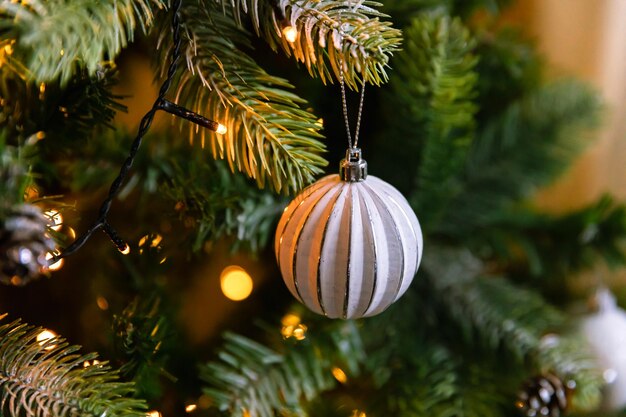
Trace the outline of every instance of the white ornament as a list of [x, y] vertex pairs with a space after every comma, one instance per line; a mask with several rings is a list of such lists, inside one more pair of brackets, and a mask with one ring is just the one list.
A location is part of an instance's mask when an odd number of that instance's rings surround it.
[[312, 310], [327, 317], [348, 319], [372, 316], [382, 312], [405, 293], [418, 269], [422, 254], [423, 240], [418, 219], [405, 198], [393, 186], [373, 176], [367, 176], [367, 165], [360, 157], [359, 148], [350, 148], [341, 166], [341, 175], [329, 175], [312, 184], [296, 197], [285, 210], [278, 224], [275, 241], [275, 252], [284, 281], [293, 296]]
[[603, 407], [609, 410], [620, 410], [626, 407], [626, 312], [618, 307], [612, 294], [607, 290], [600, 290], [597, 296], [599, 307], [598, 312], [584, 319], [581, 330], [594, 353], [603, 372], [603, 376], [607, 384]]

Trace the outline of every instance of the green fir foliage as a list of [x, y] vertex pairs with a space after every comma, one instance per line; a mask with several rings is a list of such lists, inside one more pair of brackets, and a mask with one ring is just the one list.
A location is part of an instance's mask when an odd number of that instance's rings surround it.
[[[522, 360], [533, 352], [543, 334], [560, 330], [565, 324], [565, 318], [535, 293], [514, 286], [502, 278], [481, 276], [484, 265], [466, 250], [435, 249], [424, 260], [424, 267], [428, 274], [426, 281], [432, 290], [431, 297], [440, 297], [432, 303], [442, 309], [437, 314], [445, 314], [457, 324], [459, 333], [467, 343], [473, 343], [497, 351], [501, 346], [509, 350]], [[516, 308], [510, 309], [513, 304]]]
[[[185, 143], [173, 142], [167, 135], [156, 134], [147, 136], [146, 144], [134, 165], [128, 182], [120, 192], [123, 197], [138, 193], [147, 197], [141, 204], [149, 204], [153, 208], [155, 203], [163, 205], [165, 212], [164, 216], [179, 220], [177, 237], [182, 237], [194, 252], [200, 250], [206, 243], [228, 236], [236, 238], [234, 248], [249, 249], [256, 252], [264, 248], [272, 237], [278, 214], [283, 210], [287, 202], [285, 198], [277, 196], [269, 190], [259, 190], [255, 183], [240, 175], [233, 175], [224, 161], [208, 159], [198, 146], [189, 146]], [[74, 180], [68, 184], [72, 192], [86, 192], [108, 186], [113, 179], [118, 165], [125, 156], [125, 151], [132, 139], [131, 134], [122, 130], [108, 131], [97, 133], [92, 140], [86, 141], [81, 148], [72, 151], [72, 155], [80, 155], [80, 159], [70, 164], [57, 164], [62, 174]]]
[[[199, 134], [201, 143], [208, 146], [214, 158], [225, 159], [233, 171], [237, 170], [256, 180], [260, 187], [268, 185], [277, 192], [296, 191], [312, 181], [326, 163], [321, 154], [324, 150], [323, 144], [319, 141], [321, 125], [314, 115], [303, 109], [305, 101], [290, 91], [292, 87], [286, 80], [269, 75], [252, 60], [241, 48], [248, 46], [248, 34], [237, 27], [230, 17], [219, 13], [215, 3], [189, 4], [182, 10], [189, 40], [185, 48], [187, 68], [179, 71], [177, 96], [181, 98], [180, 104], [222, 121], [228, 129], [228, 134], [218, 135], [201, 130]], [[198, 132], [196, 126], [188, 126], [191, 142]]]
[[0, 69], [2, 80], [0, 87], [0, 128], [4, 130], [13, 144], [19, 139], [29, 145], [46, 138], [55, 145], [83, 143], [92, 133], [94, 127], [103, 126], [113, 128], [112, 122], [116, 112], [126, 110], [125, 106], [119, 101], [123, 98], [111, 92], [116, 83], [116, 67], [112, 64], [99, 67], [97, 74], [89, 75], [86, 70], [77, 70], [77, 74], [63, 87], [57, 82], [37, 84], [15, 76], [6, 70]]
[[548, 334], [543, 337], [535, 356], [535, 360], [541, 372], [555, 372], [566, 380], [570, 379], [575, 382], [576, 387], [571, 399], [571, 410], [577, 412], [589, 412], [597, 409], [603, 398], [603, 389], [605, 382], [599, 369], [599, 365], [594, 359], [582, 336], [571, 332], [563, 335]]
[[135, 389], [132, 384], [120, 382], [116, 373], [105, 363], [90, 365], [86, 363], [97, 358], [95, 354], [78, 354], [79, 347], [69, 345], [61, 338], [48, 339], [45, 343], [37, 341], [37, 335], [44, 329], [31, 326], [16, 321], [0, 325], [0, 410], [2, 414], [16, 417], [39, 416], [67, 417], [80, 415], [96, 417], [106, 415], [132, 417], [144, 417], [147, 410], [144, 401], [132, 398]]
[[5, 143], [6, 135], [4, 132], [0, 132], [0, 220], [4, 221], [5, 216], [12, 207], [23, 202], [27, 187], [33, 183], [33, 179], [28, 167], [32, 151], [32, 148], [16, 148]]
[[567, 281], [572, 275], [592, 269], [601, 259], [613, 269], [626, 264], [624, 249], [626, 230], [626, 208], [606, 194], [595, 203], [573, 212], [558, 216], [540, 213], [527, 209], [513, 210], [500, 217], [485, 235], [486, 245], [490, 248], [486, 252], [499, 264], [499, 268], [506, 269], [511, 276], [517, 280], [529, 283], [541, 290], [553, 300], [562, 302], [568, 298]]
[[[202, 367], [201, 376], [207, 385], [203, 391], [210, 397], [217, 408], [233, 417], [251, 416], [270, 417], [277, 415], [306, 415], [304, 405], [321, 393], [334, 387], [337, 383], [332, 374], [332, 367], [344, 368], [352, 376], [358, 370], [357, 363], [363, 359], [360, 337], [353, 323], [346, 322], [338, 325], [326, 325], [317, 333], [310, 329], [305, 340], [292, 342], [289, 338], [282, 342], [279, 351], [267, 347], [245, 337], [229, 333], [225, 333], [225, 342], [217, 354], [218, 358]], [[279, 328], [274, 331], [279, 335]]]
[[[361, 334], [366, 351], [365, 368], [373, 383], [364, 388], [360, 385], [356, 395], [367, 399], [366, 409], [376, 415], [388, 413], [405, 416], [455, 416], [459, 415], [497, 417], [511, 408], [510, 398], [514, 397], [516, 389], [523, 377], [518, 361], [489, 349], [467, 348], [457, 326], [442, 316], [435, 306], [439, 306], [439, 300], [431, 299], [427, 280], [422, 277], [402, 299], [391, 307], [385, 314], [368, 319], [362, 323]], [[458, 268], [459, 273], [470, 273], [480, 265], [474, 260], [460, 263], [469, 269]]]
[[519, 30], [509, 27], [505, 27], [495, 32], [484, 32], [477, 35], [476, 54], [481, 57], [475, 69], [479, 74], [477, 89], [478, 93], [477, 101], [479, 108], [477, 115], [478, 124], [482, 125], [490, 121], [503, 112], [513, 103], [535, 90], [542, 85], [542, 72], [545, 63], [533, 44], [522, 35]]
[[43, 0], [17, 1], [3, 0], [0, 4], [0, 44], [10, 45], [11, 54], [6, 54], [7, 50], [2, 50], [11, 68], [18, 71], [20, 77], [39, 83], [59, 80], [63, 86], [81, 69], [85, 69], [90, 76], [95, 75], [104, 61], [113, 60], [119, 52], [133, 40], [136, 28], [141, 28], [145, 33], [154, 21], [153, 7], [163, 8], [166, 3], [160, 0], [106, 0], [95, 2], [88, 0], [76, 0], [72, 1], [60, 0], [49, 1]]
[[[383, 4], [369, 0], [354, 2], [331, 0], [284, 0], [268, 1], [246, 0], [213, 0], [221, 3], [224, 8], [232, 7], [236, 21], [242, 23], [242, 13], [248, 14], [257, 34], [261, 34], [274, 50], [281, 49], [288, 56], [292, 56], [299, 62], [303, 62], [312, 77], [319, 76], [324, 83], [340, 78], [339, 68], [343, 64], [345, 82], [353, 88], [357, 89], [359, 84], [369, 83], [377, 85], [388, 81], [387, 69], [392, 54], [399, 49], [401, 41], [401, 32], [384, 19], [389, 17], [376, 9]], [[295, 27], [298, 33], [295, 43], [289, 42], [282, 33], [285, 26]]]
[[[178, 164], [177, 159], [167, 157], [159, 167], [159, 177], [163, 177], [164, 183], [160, 188], [163, 196], [171, 200], [182, 223], [194, 223], [193, 250], [198, 251], [203, 247], [205, 242], [212, 241], [226, 235], [237, 237], [236, 247], [245, 247], [255, 251], [265, 247], [272, 236], [277, 217], [282, 211], [287, 202], [283, 199], [264, 191], [260, 190], [244, 178], [232, 175], [224, 164], [218, 161], [212, 163], [193, 159], [182, 165]], [[207, 184], [207, 177], [212, 180]]]
[[[482, 27], [483, 20], [471, 18], [477, 10], [497, 15], [508, 0], [386, 0], [383, 5], [372, 1], [298, 0], [201, 0], [182, 3], [184, 68], [180, 67], [169, 99], [226, 125], [228, 133], [220, 136], [180, 121], [191, 146], [178, 140], [169, 127], [149, 133], [120, 195], [133, 228], [169, 229], [167, 256], [156, 243], [134, 245], [131, 256], [103, 260], [94, 288], [108, 288], [114, 282], [134, 293], [116, 296], [137, 299], [114, 317], [112, 356], [121, 360], [120, 373], [59, 338], [40, 344], [35, 339], [41, 329], [15, 322], [0, 325], [0, 414], [13, 417], [42, 416], [145, 416], [146, 404], [138, 396], [182, 414], [180, 390], [186, 401], [202, 392], [212, 401], [209, 413], [243, 417], [359, 415], [425, 417], [497, 417], [513, 415], [516, 392], [526, 378], [546, 371], [577, 382], [571, 409], [582, 416], [601, 402], [603, 382], [596, 363], [573, 330], [572, 318], [558, 308], [573, 300], [566, 286], [572, 274], [596, 266], [600, 260], [614, 267], [625, 264], [626, 207], [607, 197], [575, 212], [558, 216], [537, 213], [526, 199], [561, 174], [585, 145], [602, 109], [598, 96], [586, 86], [573, 80], [543, 82], [543, 63], [534, 46], [515, 32]], [[371, 125], [379, 152], [368, 153], [372, 167], [406, 194], [422, 223], [427, 244], [420, 272], [408, 292], [383, 315], [360, 321], [333, 321], [301, 314], [306, 338], [295, 338], [277, 326], [265, 325], [264, 343], [228, 331], [214, 358], [193, 373], [194, 360], [207, 346], [189, 347], [175, 317], [179, 295], [190, 288], [185, 279], [207, 265], [188, 255], [189, 249], [205, 250], [226, 236], [236, 236], [235, 248], [265, 249], [286, 200], [272, 192], [293, 193], [316, 179], [326, 165], [319, 117], [287, 79], [271, 75], [254, 58], [252, 30], [273, 48], [303, 64], [317, 83], [336, 81], [342, 62], [349, 87], [390, 82], [370, 101], [380, 106]], [[115, 66], [109, 63], [137, 35], [157, 25], [162, 31], [146, 41], [160, 41], [158, 72], [164, 74], [170, 49], [170, 14], [152, 12], [167, 5], [163, 0], [0, 1], [0, 212], [23, 201], [26, 187], [37, 182], [43, 194], [65, 192], [86, 206], [96, 204], [90, 194], [106, 190], [127, 153], [133, 136], [123, 129], [113, 131], [115, 113], [125, 109], [114, 92]], [[255, 295], [241, 310], [245, 316], [277, 288], [255, 282]], [[295, 24], [299, 36], [293, 45], [283, 38], [282, 24]], [[92, 271], [68, 266], [69, 275], [78, 279]], [[401, 33], [392, 23], [406, 28], [401, 52], [391, 61], [401, 44]], [[347, 381], [337, 381], [337, 368], [347, 373]], [[36, 285], [61, 285], [62, 279]], [[115, 251], [94, 249], [93, 256]], [[281, 314], [280, 302], [270, 314]], [[176, 274], [176, 284], [163, 274]], [[118, 375], [137, 384], [121, 382]]]
[[[540, 88], [508, 106], [502, 113], [485, 124], [477, 135], [466, 162], [463, 191], [453, 201], [454, 209], [448, 211], [445, 222], [440, 223], [439, 231], [459, 237], [469, 235], [478, 229], [482, 230], [497, 220], [503, 211], [512, 209], [515, 202], [529, 197], [542, 185], [550, 184], [589, 142], [589, 131], [597, 122], [600, 107], [598, 98], [587, 86], [571, 81], [560, 81]], [[447, 227], [454, 224], [454, 228]]]
[[391, 108], [404, 108], [406, 118], [401, 125], [419, 133], [413, 135], [412, 140], [420, 143], [421, 161], [417, 181], [419, 193], [413, 196], [411, 202], [420, 214], [420, 220], [426, 229], [433, 227], [440, 218], [454, 196], [460, 192], [460, 179], [466, 155], [472, 141], [475, 127], [474, 116], [477, 109], [473, 102], [478, 75], [474, 71], [477, 59], [472, 51], [474, 42], [468, 30], [464, 28], [460, 20], [443, 16], [435, 18], [423, 16], [414, 20], [412, 26], [405, 31], [406, 38], [405, 49], [396, 60], [397, 72], [392, 80]]
[[117, 352], [122, 352], [124, 364], [120, 368], [120, 374], [127, 379], [136, 383], [138, 393], [141, 398], [155, 398], [160, 394], [159, 377], [167, 374], [164, 368], [167, 357], [163, 347], [170, 335], [168, 317], [161, 313], [161, 300], [158, 295], [154, 295], [144, 299], [136, 298], [118, 315], [114, 316], [113, 326]]

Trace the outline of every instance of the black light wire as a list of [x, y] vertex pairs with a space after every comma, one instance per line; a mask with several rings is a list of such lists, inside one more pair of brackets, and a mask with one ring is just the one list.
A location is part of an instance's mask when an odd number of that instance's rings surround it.
[[160, 88], [158, 96], [150, 110], [145, 114], [141, 120], [137, 134], [132, 143], [128, 156], [121, 167], [118, 175], [111, 185], [107, 197], [100, 206], [99, 214], [97, 218], [88, 229], [61, 252], [49, 259], [49, 266], [61, 259], [73, 254], [83, 247], [97, 229], [102, 229], [109, 237], [120, 252], [125, 253], [129, 248], [127, 244], [118, 234], [108, 221], [108, 217], [113, 201], [120, 191], [126, 179], [141, 146], [143, 138], [150, 129], [155, 115], [158, 110], [162, 110], [193, 122], [216, 132], [220, 124], [165, 99], [166, 95], [172, 84], [181, 55], [182, 43], [181, 28], [182, 28], [180, 11], [183, 0], [173, 0], [171, 8], [172, 12], [171, 24], [173, 35], [173, 46], [170, 56], [170, 61], [166, 78]]

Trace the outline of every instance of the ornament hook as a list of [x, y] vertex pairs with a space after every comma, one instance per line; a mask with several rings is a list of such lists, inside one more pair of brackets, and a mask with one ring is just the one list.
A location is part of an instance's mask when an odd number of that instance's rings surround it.
[[365, 180], [367, 176], [367, 162], [361, 158], [361, 148], [349, 147], [346, 152], [346, 157], [340, 163], [340, 170], [339, 175], [342, 180], [348, 182], [359, 182]]

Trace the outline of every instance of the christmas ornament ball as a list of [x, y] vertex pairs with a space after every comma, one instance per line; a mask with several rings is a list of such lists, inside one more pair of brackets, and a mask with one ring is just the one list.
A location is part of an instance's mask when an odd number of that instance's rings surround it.
[[603, 409], [611, 411], [622, 410], [626, 405], [626, 312], [618, 306], [615, 297], [608, 289], [602, 288], [596, 293], [597, 312], [584, 318], [581, 323], [581, 332], [601, 368], [606, 385], [604, 392]]
[[340, 174], [326, 176], [302, 191], [286, 208], [278, 224], [275, 240], [275, 253], [284, 281], [293, 296], [313, 311], [331, 318], [349, 319], [372, 316], [381, 313], [404, 294], [417, 271], [422, 256], [423, 240], [420, 225], [415, 214], [402, 194], [391, 185], [373, 176], [367, 176], [367, 164], [361, 157], [360, 148], [350, 148], [341, 164]]

